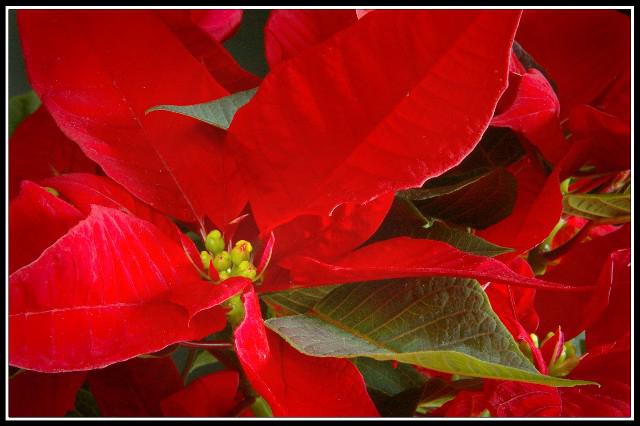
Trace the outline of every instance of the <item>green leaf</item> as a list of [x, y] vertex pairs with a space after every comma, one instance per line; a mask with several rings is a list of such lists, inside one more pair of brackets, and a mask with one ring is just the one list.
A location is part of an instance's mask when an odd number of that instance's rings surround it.
[[88, 390], [83, 387], [81, 387], [76, 394], [75, 409], [67, 413], [65, 417], [100, 417], [101, 415], [93, 394]]
[[238, 92], [228, 96], [209, 102], [198, 104], [184, 106], [170, 105], [158, 105], [147, 110], [146, 114], [155, 111], [169, 111], [191, 117], [224, 130], [228, 129], [236, 112], [250, 100], [256, 92], [257, 88], [246, 90], [247, 91]]
[[215, 357], [205, 350], [199, 351], [187, 377], [186, 384], [187, 385], [199, 378], [204, 376], [224, 369], [224, 365], [218, 361]]
[[280, 335], [299, 351], [312, 356], [352, 358], [367, 357], [382, 361], [393, 360], [458, 375], [520, 381], [558, 386], [573, 386], [593, 382], [575, 381], [541, 375], [521, 352], [512, 337], [491, 309], [487, 296], [475, 280], [443, 277], [401, 279], [343, 285], [338, 287], [305, 314], [269, 319], [264, 324]]
[[9, 101], [9, 136], [11, 136], [18, 125], [28, 116], [37, 110], [37, 109], [42, 103], [33, 90], [22, 95], [11, 97]]
[[399, 364], [388, 361], [377, 361], [372, 358], [354, 358], [352, 362], [356, 365], [363, 376], [369, 393], [382, 417], [407, 417], [413, 415], [421, 399], [423, 388], [428, 379], [417, 371], [413, 367], [406, 364]]
[[491, 257], [513, 251], [511, 249], [496, 245], [480, 237], [461, 229], [450, 227], [440, 221], [435, 221], [429, 228], [425, 228], [419, 233], [419, 237], [429, 239], [441, 241], [445, 242], [463, 251], [484, 256]]
[[397, 195], [401, 198], [409, 200], [424, 200], [450, 194], [476, 182], [486, 176], [490, 173], [490, 169], [483, 167], [456, 175], [448, 176], [444, 176], [441, 180], [436, 181], [437, 185], [432, 183], [421, 188], [399, 191]]
[[291, 290], [269, 293], [262, 295], [261, 299], [274, 310], [277, 316], [285, 316], [305, 313], [338, 286], [317, 286], [319, 287], [306, 288]]
[[564, 208], [564, 212], [568, 214], [587, 218], [593, 220], [605, 218], [623, 218], [628, 215], [630, 221], [631, 203], [631, 193], [609, 193], [607, 194], [568, 194], [563, 197]]
[[475, 181], [460, 188], [453, 192], [436, 197], [414, 201], [415, 205], [425, 217], [435, 217], [450, 223], [482, 229], [492, 225], [507, 217], [511, 212], [516, 200], [517, 183], [515, 177], [506, 169], [499, 167]]

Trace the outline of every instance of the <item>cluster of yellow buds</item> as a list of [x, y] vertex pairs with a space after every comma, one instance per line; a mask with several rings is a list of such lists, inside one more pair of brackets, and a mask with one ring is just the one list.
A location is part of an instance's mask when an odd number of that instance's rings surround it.
[[230, 251], [225, 250], [225, 243], [222, 234], [219, 230], [215, 229], [206, 235], [205, 244], [206, 250], [201, 251], [200, 256], [204, 269], [208, 271], [211, 263], [212, 263], [222, 281], [235, 276], [241, 276], [253, 280], [256, 278], [257, 271], [251, 260], [253, 248], [251, 244], [245, 240], [238, 240]]

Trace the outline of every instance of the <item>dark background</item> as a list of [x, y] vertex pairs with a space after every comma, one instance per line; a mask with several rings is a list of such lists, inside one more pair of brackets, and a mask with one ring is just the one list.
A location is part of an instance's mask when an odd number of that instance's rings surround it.
[[[267, 65], [264, 57], [263, 38], [263, 28], [270, 10], [245, 10], [242, 22], [238, 31], [232, 38], [226, 41], [224, 45], [245, 69], [257, 75], [262, 76], [267, 72]], [[13, 96], [22, 94], [31, 90], [25, 73], [16, 20], [16, 10], [9, 10], [9, 95]]]

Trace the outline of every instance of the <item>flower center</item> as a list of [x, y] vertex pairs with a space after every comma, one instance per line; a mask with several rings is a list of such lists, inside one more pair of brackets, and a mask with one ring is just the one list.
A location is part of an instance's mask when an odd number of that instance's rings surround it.
[[[234, 244], [232, 249], [231, 242], [227, 246], [220, 230], [214, 229], [207, 234], [205, 241], [206, 250], [201, 251], [200, 256], [204, 269], [208, 271], [212, 263], [220, 278], [220, 282], [235, 276], [241, 276], [252, 280], [256, 279], [257, 270], [252, 261], [252, 256], [253, 248], [250, 242], [241, 239]], [[231, 248], [225, 251], [225, 247]]]
[[[555, 333], [549, 332], [541, 343], [538, 337], [534, 332], [530, 336], [535, 346], [543, 351], [548, 353], [546, 346], [554, 346], [547, 364], [548, 370], [548, 375], [556, 377], [565, 377], [579, 364], [581, 357], [577, 356], [575, 348], [572, 342], [562, 342], [559, 346], [554, 340]], [[519, 345], [523, 353], [533, 361], [533, 357], [530, 346], [523, 340]]]

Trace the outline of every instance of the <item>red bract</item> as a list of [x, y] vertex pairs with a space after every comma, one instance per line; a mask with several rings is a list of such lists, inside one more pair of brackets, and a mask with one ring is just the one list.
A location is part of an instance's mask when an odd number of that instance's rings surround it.
[[258, 300], [254, 292], [250, 290], [243, 297], [245, 312], [245, 319], [236, 330], [235, 335], [238, 357], [252, 385], [269, 403], [275, 415], [293, 417], [366, 417], [377, 416], [377, 412], [366, 391], [364, 380], [354, 365], [345, 360], [333, 358], [315, 358], [299, 353], [271, 331], [266, 330], [262, 322]]
[[[73, 409], [75, 392], [91, 393], [102, 416], [239, 416], [264, 413], [265, 400], [275, 417], [375, 417], [394, 413], [454, 416], [627, 416], [630, 411], [630, 225], [630, 219], [629, 90], [627, 18], [609, 11], [526, 12], [520, 25], [520, 10], [379, 10], [273, 11], [265, 28], [265, 51], [271, 70], [263, 80], [243, 70], [221, 44], [239, 28], [241, 10], [25, 10], [18, 14], [27, 72], [43, 106], [19, 126], [10, 142], [9, 364], [22, 370], [10, 381], [11, 415], [63, 415]], [[394, 280], [411, 279], [414, 289], [451, 279], [474, 295], [461, 299], [458, 286], [438, 290], [438, 316], [428, 322], [446, 342], [430, 342], [430, 348], [396, 339], [391, 351], [380, 336], [413, 335], [392, 329], [404, 321], [409, 331], [422, 330], [419, 302], [429, 307], [431, 290], [415, 300], [398, 285], [406, 310], [395, 297], [352, 299], [352, 310], [337, 311], [335, 296], [352, 284], [368, 292], [367, 281], [388, 280], [384, 288], [396, 292]], [[464, 209], [500, 207], [485, 191], [504, 191], [515, 204], [480, 230], [466, 229], [446, 215], [426, 218], [404, 189], [442, 200], [471, 199]], [[586, 210], [615, 195], [620, 214], [600, 219], [567, 204], [571, 195], [593, 197]], [[326, 323], [298, 336], [286, 336], [271, 317], [291, 314]], [[304, 355], [294, 340], [334, 332], [352, 352], [313, 352], [316, 340], [306, 342]], [[568, 339], [585, 331], [587, 355], [568, 354]], [[190, 348], [181, 376], [169, 356], [180, 345]], [[522, 382], [573, 386], [559, 377], [602, 383], [564, 389]], [[192, 107], [190, 115], [149, 109], [161, 105]], [[366, 335], [367, 319], [380, 320], [378, 341]], [[442, 370], [424, 376], [397, 360]], [[40, 399], [56, 391], [56, 398], [28, 405], [29, 386]], [[580, 40], [600, 18], [603, 26], [589, 34], [593, 53]], [[495, 188], [485, 178], [495, 173], [511, 183]], [[431, 398], [454, 398], [434, 411]], [[208, 114], [224, 116], [225, 125], [214, 127]], [[477, 378], [459, 381], [456, 372], [468, 371]], [[458, 340], [475, 326], [483, 331]], [[494, 130], [502, 132], [499, 142], [490, 140]], [[271, 304], [282, 299], [286, 309]]]

